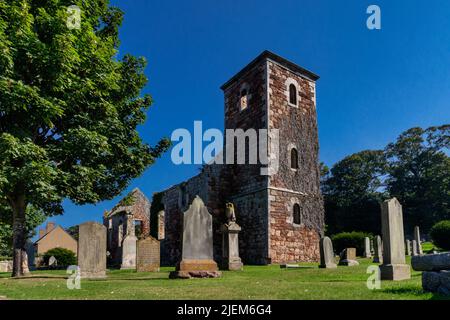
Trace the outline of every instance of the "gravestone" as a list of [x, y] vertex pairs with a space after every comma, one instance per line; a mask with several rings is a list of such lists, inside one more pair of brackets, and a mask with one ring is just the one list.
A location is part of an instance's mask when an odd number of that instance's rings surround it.
[[411, 247], [412, 251], [411, 255], [414, 256], [420, 255], [419, 254], [418, 247], [417, 245], [417, 241], [416, 240], [412, 240], [411, 243]]
[[49, 259], [48, 264], [49, 267], [56, 267], [57, 265], [57, 259], [53, 256], [52, 255]]
[[156, 239], [150, 236], [149, 237], [137, 241], [136, 269], [137, 272], [158, 272], [160, 269], [160, 242]]
[[280, 267], [282, 269], [298, 269], [303, 268], [297, 264], [281, 264]]
[[365, 248], [364, 254], [364, 258], [371, 258], [372, 256], [370, 246], [370, 241], [369, 237], [365, 237], [364, 242], [364, 250]]
[[219, 277], [222, 275], [218, 270], [217, 264], [213, 259], [213, 236], [212, 217], [201, 198], [197, 195], [185, 213], [183, 219], [182, 257], [182, 261], [177, 266], [176, 271], [170, 273], [170, 278], [213, 277]]
[[384, 201], [381, 205], [382, 234], [383, 240], [383, 263], [380, 267], [381, 277], [382, 280], [403, 280], [412, 278], [411, 277], [410, 265], [406, 264], [405, 251], [405, 245], [403, 219], [402, 207], [396, 198]]
[[158, 240], [162, 240], [165, 239], [165, 211], [162, 210], [158, 212]]
[[356, 266], [360, 264], [356, 261], [356, 248], [345, 248], [340, 254], [340, 258], [339, 265], [344, 266]]
[[22, 250], [22, 268], [24, 275], [29, 275], [30, 273], [29, 267], [28, 264], [28, 255], [26, 250]]
[[33, 242], [29, 240], [28, 239], [25, 245], [25, 249], [27, 254], [28, 260], [28, 267], [31, 268], [35, 266], [35, 248]]
[[413, 269], [417, 271], [422, 271], [422, 286], [425, 292], [426, 291], [446, 296], [450, 296], [450, 253], [443, 253], [439, 254], [419, 255], [413, 257], [411, 261]]
[[134, 225], [133, 216], [131, 213], [127, 213], [127, 226], [126, 235], [122, 243], [122, 258], [121, 269], [136, 269], [136, 252], [137, 238], [135, 235], [135, 229]]
[[382, 244], [382, 240], [380, 236], [378, 235], [377, 235], [374, 240], [374, 249], [375, 253], [374, 256], [373, 263], [378, 263], [382, 264], [383, 262]]
[[104, 225], [94, 222], [87, 222], [79, 225], [78, 258], [78, 264], [80, 268], [81, 278], [106, 278], [106, 253], [107, 231]]
[[421, 243], [420, 230], [418, 226], [415, 226], [414, 231], [414, 239], [416, 242], [417, 249], [417, 253], [421, 255], [423, 254], [422, 244]]
[[411, 242], [410, 240], [406, 240], [406, 255], [411, 256], [412, 252], [411, 251]]
[[13, 268], [13, 261], [11, 260], [7, 260], [3, 261], [0, 261], [0, 273], [5, 272], [12, 272]]
[[335, 259], [333, 247], [331, 239], [328, 237], [325, 237], [321, 238], [319, 243], [320, 251], [320, 263], [319, 268], [337, 268], [337, 267]]
[[227, 270], [242, 270], [243, 264], [239, 256], [239, 246], [238, 235], [242, 228], [236, 223], [236, 217], [234, 211], [234, 205], [231, 203], [226, 203], [226, 214], [228, 222], [221, 227], [222, 237], [222, 245], [223, 243], [222, 252], [222, 267]]

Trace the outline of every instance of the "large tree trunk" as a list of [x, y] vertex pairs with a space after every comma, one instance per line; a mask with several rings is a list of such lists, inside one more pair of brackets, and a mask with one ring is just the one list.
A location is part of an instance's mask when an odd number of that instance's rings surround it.
[[23, 259], [24, 256], [23, 253], [25, 246], [25, 214], [26, 208], [25, 195], [19, 195], [11, 199], [11, 204], [13, 211], [13, 268], [12, 277], [19, 277], [24, 276]]

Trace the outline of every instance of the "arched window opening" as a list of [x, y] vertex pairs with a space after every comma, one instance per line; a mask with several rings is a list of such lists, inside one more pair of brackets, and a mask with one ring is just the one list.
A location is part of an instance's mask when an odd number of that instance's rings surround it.
[[293, 223], [298, 225], [301, 224], [301, 215], [300, 208], [299, 204], [294, 204], [293, 209]]
[[248, 106], [249, 99], [248, 90], [245, 88], [243, 88], [240, 93], [240, 109], [241, 111], [247, 108]]
[[289, 103], [293, 105], [297, 105], [297, 90], [295, 85], [294, 84], [290, 84], [289, 87]]
[[296, 149], [294, 148], [292, 148], [291, 151], [291, 168], [294, 169], [298, 169], [298, 153]]

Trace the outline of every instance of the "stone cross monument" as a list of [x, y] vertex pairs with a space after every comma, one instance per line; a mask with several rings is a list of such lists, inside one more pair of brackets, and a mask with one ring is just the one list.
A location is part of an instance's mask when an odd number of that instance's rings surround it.
[[412, 278], [411, 277], [410, 265], [406, 264], [405, 251], [405, 245], [403, 219], [402, 207], [396, 198], [384, 201], [381, 205], [382, 230], [383, 242], [383, 263], [380, 267], [381, 275], [381, 280], [403, 280]]

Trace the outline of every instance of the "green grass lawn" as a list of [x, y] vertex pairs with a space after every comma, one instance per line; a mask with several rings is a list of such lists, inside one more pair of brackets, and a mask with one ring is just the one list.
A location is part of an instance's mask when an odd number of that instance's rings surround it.
[[301, 264], [303, 268], [299, 269], [280, 269], [278, 265], [266, 266], [245, 266], [244, 271], [224, 272], [222, 278], [212, 279], [168, 280], [168, 274], [174, 268], [164, 268], [158, 273], [138, 273], [131, 271], [110, 270], [106, 280], [82, 280], [80, 290], [69, 290], [66, 286], [67, 274], [63, 271], [34, 271], [31, 278], [13, 279], [9, 278], [9, 274], [0, 274], [0, 296], [5, 296], [9, 299], [189, 299], [303, 299], [307, 300], [322, 299], [396, 299], [437, 299], [442, 298], [429, 293], [423, 293], [421, 286], [421, 273], [413, 271], [411, 280], [397, 282], [389, 281], [383, 281], [380, 290], [369, 290], [365, 284], [369, 275], [366, 271], [371, 262], [367, 259], [360, 259], [360, 266], [352, 267], [338, 267], [338, 269], [319, 269], [316, 264]]

